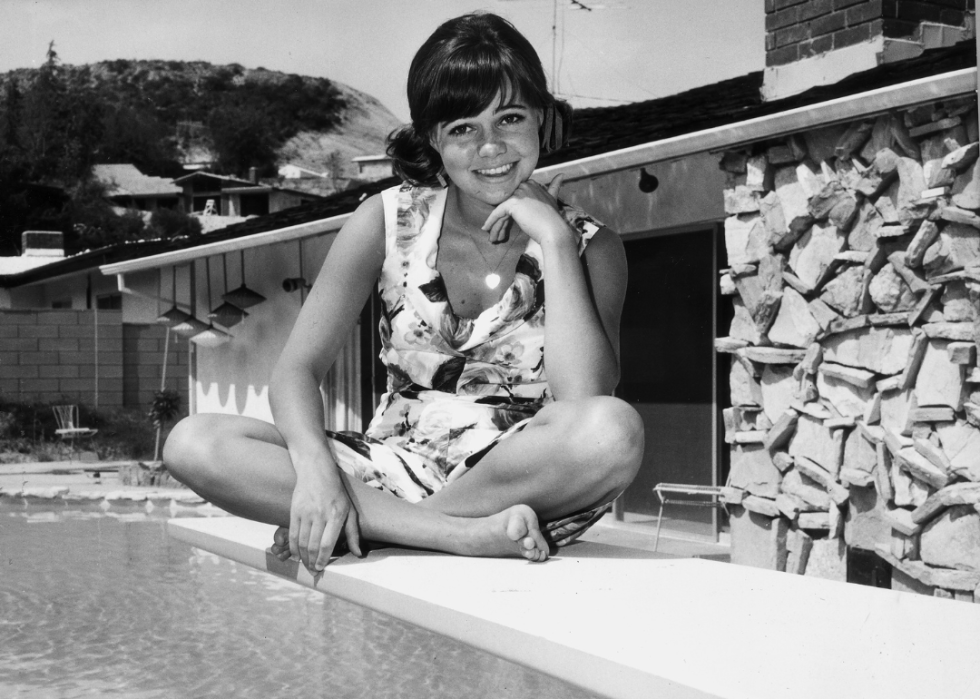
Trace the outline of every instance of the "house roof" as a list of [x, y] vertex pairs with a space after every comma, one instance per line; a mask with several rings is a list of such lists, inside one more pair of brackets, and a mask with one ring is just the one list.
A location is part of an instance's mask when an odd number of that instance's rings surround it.
[[[851, 76], [837, 84], [819, 87], [795, 96], [765, 103], [761, 99], [762, 71], [753, 73], [670, 96], [622, 106], [576, 110], [570, 143], [560, 151], [543, 155], [538, 165], [545, 167], [574, 161], [729, 124], [750, 120], [870, 91], [977, 66], [975, 43], [971, 40], [949, 48], [931, 50], [914, 59], [885, 65]], [[131, 243], [82, 254], [17, 275], [0, 276], [0, 286], [17, 286], [68, 273], [69, 268], [78, 271], [98, 265], [111, 264], [284, 229], [340, 216], [351, 212], [367, 197], [399, 182], [393, 177], [370, 183], [306, 204], [245, 221], [204, 236], [174, 240]], [[217, 176], [199, 171], [174, 182], [197, 176]]]
[[234, 186], [256, 186], [256, 183], [249, 180], [223, 175], [213, 173], [203, 170], [199, 170], [172, 180], [175, 184], [179, 184], [196, 179], [206, 178], [211, 179], [218, 180], [224, 183], [228, 183]]
[[109, 197], [125, 196], [148, 197], [157, 196], [175, 196], [182, 193], [182, 188], [175, 185], [171, 179], [144, 175], [138, 168], [131, 164], [98, 164], [93, 167], [93, 176], [99, 181], [109, 186], [106, 193]]

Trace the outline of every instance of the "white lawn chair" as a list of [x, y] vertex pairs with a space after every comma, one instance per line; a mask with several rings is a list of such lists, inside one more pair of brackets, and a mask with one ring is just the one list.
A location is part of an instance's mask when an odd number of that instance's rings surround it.
[[[664, 504], [673, 504], [714, 508], [723, 507], [723, 503], [719, 501], [718, 497], [721, 493], [721, 488], [717, 486], [691, 485], [684, 484], [658, 483], [653, 489], [660, 501], [654, 551], [658, 550]], [[674, 495], [700, 496], [708, 499], [676, 499]]]
[[73, 404], [69, 405], [51, 406], [58, 426], [54, 433], [63, 440], [67, 439], [70, 440], [70, 447], [69, 458], [71, 461], [74, 451], [74, 439], [82, 437], [89, 437], [97, 433], [98, 429], [83, 427], [79, 426], [78, 406]]

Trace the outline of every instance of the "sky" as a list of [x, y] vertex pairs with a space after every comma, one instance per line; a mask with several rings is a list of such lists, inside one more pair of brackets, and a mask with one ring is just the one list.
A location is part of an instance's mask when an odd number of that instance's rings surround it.
[[554, 90], [577, 107], [604, 106], [656, 98], [764, 68], [764, 14], [760, 0], [3, 0], [0, 15], [0, 72], [42, 64], [50, 40], [64, 63], [79, 64], [115, 59], [203, 60], [218, 64], [231, 63], [333, 79], [375, 96], [404, 122], [409, 118], [404, 89], [408, 68], [416, 49], [442, 20], [476, 10], [492, 11], [508, 18], [528, 37], [538, 52]]

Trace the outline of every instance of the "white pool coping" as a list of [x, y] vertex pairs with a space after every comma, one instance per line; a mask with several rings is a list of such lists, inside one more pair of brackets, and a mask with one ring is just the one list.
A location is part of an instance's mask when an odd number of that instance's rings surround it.
[[970, 604], [695, 559], [684, 559], [595, 543], [577, 543], [543, 565], [514, 560], [467, 558], [398, 549], [381, 549], [360, 560], [348, 555], [336, 560], [315, 580], [298, 561], [281, 562], [268, 553], [274, 527], [232, 517], [169, 520], [170, 535], [202, 549], [394, 617], [560, 679], [604, 697], [627, 698], [825, 699], [836, 696], [907, 698], [980, 696], [980, 604]]

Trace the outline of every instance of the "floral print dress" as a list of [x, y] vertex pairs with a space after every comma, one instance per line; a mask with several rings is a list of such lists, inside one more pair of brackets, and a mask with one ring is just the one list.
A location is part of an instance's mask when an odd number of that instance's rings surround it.
[[[415, 187], [406, 184], [381, 192], [385, 215], [386, 254], [379, 281], [382, 309], [380, 327], [382, 358], [388, 373], [387, 389], [365, 435], [328, 432], [329, 442], [340, 467], [361, 481], [415, 503], [464, 475], [499, 441], [521, 430], [542, 406], [553, 400], [546, 378], [544, 360], [545, 289], [541, 247], [530, 239], [518, 262], [514, 280], [498, 302], [473, 319], [455, 315], [436, 263], [448, 189]], [[578, 209], [562, 204], [562, 213], [579, 235], [579, 254], [602, 225]], [[605, 507], [579, 515], [593, 521], [604, 513]], [[550, 523], [553, 531], [565, 522]]]

